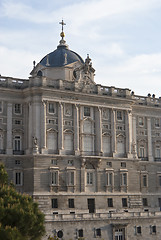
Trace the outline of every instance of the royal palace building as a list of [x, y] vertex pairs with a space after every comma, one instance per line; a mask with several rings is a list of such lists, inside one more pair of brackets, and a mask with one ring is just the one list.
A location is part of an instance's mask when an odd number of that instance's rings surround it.
[[161, 234], [161, 98], [157, 99], [155, 95], [137, 96], [130, 90], [96, 84], [94, 80], [95, 70], [88, 55], [85, 61], [75, 52], [71, 51], [65, 41], [63, 29], [64, 22], [62, 21], [62, 30], [60, 42], [56, 50], [48, 54], [37, 64], [35, 63], [29, 79], [20, 79], [2, 76], [0, 78], [0, 161], [4, 163], [10, 178], [16, 186], [17, 191], [29, 194], [38, 202], [40, 208], [45, 214], [46, 233], [43, 240], [56, 236], [58, 239], [71, 240], [79, 239], [84, 240], [100, 239], [105, 240], [161, 240]]

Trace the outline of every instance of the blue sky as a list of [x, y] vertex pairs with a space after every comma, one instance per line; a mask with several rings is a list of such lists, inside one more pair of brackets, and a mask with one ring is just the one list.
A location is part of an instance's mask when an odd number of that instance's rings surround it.
[[65, 27], [65, 38], [71, 50], [76, 51], [84, 60], [88, 53], [92, 60], [93, 66], [96, 70], [95, 82], [107, 86], [113, 86], [121, 88], [128, 88], [134, 91], [136, 95], [141, 95], [145, 96], [149, 93], [154, 94], [158, 97], [161, 96], [161, 0], [64, 0], [49, 0], [45, 1], [39, 0], [0, 0], [0, 75], [22, 78], [28, 78], [32, 67], [33, 59], [38, 63], [46, 54], [56, 49], [60, 39], [61, 26], [58, 24], [63, 18], [67, 25]]

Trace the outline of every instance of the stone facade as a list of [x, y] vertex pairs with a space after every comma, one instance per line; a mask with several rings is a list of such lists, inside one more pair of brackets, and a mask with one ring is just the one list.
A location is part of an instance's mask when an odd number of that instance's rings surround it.
[[[10, 178], [14, 183], [18, 191], [30, 194], [39, 204], [41, 210], [46, 214], [46, 234], [44, 240], [51, 236], [57, 235], [61, 239], [94, 239], [98, 238], [109, 240], [146, 239], [161, 239], [161, 111], [161, 99], [150, 95], [146, 97], [136, 95], [128, 89], [123, 89], [98, 85], [94, 81], [94, 69], [88, 55], [84, 63], [79, 55], [69, 50], [63, 36], [56, 52], [49, 54], [33, 68], [30, 78], [25, 80], [2, 76], [0, 78], [0, 161], [5, 164]], [[59, 58], [64, 62], [57, 62]], [[64, 54], [60, 56], [60, 52]]]

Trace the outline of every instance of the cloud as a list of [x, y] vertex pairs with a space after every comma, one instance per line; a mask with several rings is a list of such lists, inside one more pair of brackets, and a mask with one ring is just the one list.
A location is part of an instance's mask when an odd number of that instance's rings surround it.
[[84, 24], [88, 21], [95, 21], [102, 18], [111, 16], [116, 15], [133, 12], [141, 10], [146, 10], [160, 6], [161, 4], [160, 0], [112, 0], [114, 1], [108, 0], [89, 0], [78, 2], [71, 3], [70, 5], [59, 8], [55, 7], [53, 3], [53, 8], [46, 8], [42, 10], [38, 9], [26, 4], [21, 1], [5, 0], [2, 4], [2, 16], [8, 17], [10, 18], [19, 19], [35, 23], [50, 23], [54, 22], [63, 17], [68, 21], [72, 21], [77, 26]]
[[[128, 57], [119, 63], [120, 64], [114, 65], [109, 63], [109, 65], [105, 63], [103, 66], [99, 66], [96, 72], [96, 82], [106, 86], [112, 86], [124, 88], [128, 88], [127, 87], [131, 89], [139, 95], [144, 95], [146, 96], [149, 92], [153, 94], [153, 93], [159, 96], [161, 95], [160, 91], [161, 87], [161, 53], [156, 53], [158, 54], [144, 54], [138, 55], [134, 57]], [[99, 78], [98, 80], [97, 76], [98, 74]]]

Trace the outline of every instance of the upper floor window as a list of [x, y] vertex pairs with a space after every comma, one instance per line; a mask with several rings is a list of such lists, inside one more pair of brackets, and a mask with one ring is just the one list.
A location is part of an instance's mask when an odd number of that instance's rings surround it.
[[137, 235], [141, 235], [141, 226], [137, 226], [136, 228], [135, 226], [135, 234]]
[[108, 198], [107, 201], [108, 207], [113, 207], [113, 198]]
[[15, 174], [15, 185], [20, 186], [22, 186], [22, 172], [20, 171], [16, 171]]
[[75, 183], [75, 175], [74, 171], [69, 171], [68, 174], [68, 185], [74, 185]]
[[161, 186], [161, 175], [159, 175], [158, 178], [158, 184], [160, 188]]
[[122, 186], [126, 186], [127, 184], [127, 173], [121, 173], [121, 184]]
[[51, 184], [54, 185], [58, 185], [58, 171], [55, 171], [51, 172]]
[[143, 206], [147, 207], [148, 205], [148, 203], [147, 198], [143, 198], [142, 200], [143, 204]]
[[90, 109], [90, 107], [84, 107], [84, 116], [89, 117], [91, 116]]
[[156, 227], [157, 226], [153, 225], [151, 226], [150, 227], [150, 233], [152, 234], [156, 234]]
[[14, 139], [14, 150], [16, 151], [20, 151], [21, 149], [21, 137], [19, 136], [15, 136]]
[[139, 126], [143, 126], [144, 125], [144, 121], [143, 117], [139, 117], [138, 120], [138, 122]]
[[68, 204], [69, 208], [74, 208], [74, 199], [68, 199]]
[[93, 183], [93, 173], [91, 172], [87, 172], [87, 183], [88, 185], [92, 185]]
[[14, 107], [14, 113], [17, 114], [21, 114], [22, 108], [21, 104], [15, 104]]
[[113, 184], [113, 180], [112, 182], [113, 178], [113, 173], [112, 172], [108, 172], [107, 175], [107, 186], [112, 186]]
[[139, 151], [139, 157], [144, 158], [145, 156], [145, 150], [144, 146], [140, 146]]
[[123, 120], [123, 112], [121, 111], [117, 111], [117, 120]]
[[2, 102], [0, 102], [0, 111], [1, 113], [3, 109], [2, 108]]
[[127, 207], [127, 198], [122, 198], [122, 207]]
[[160, 150], [160, 146], [159, 146], [157, 147], [156, 148], [155, 153], [155, 157], [158, 158], [160, 158], [161, 157]]
[[154, 124], [156, 128], [160, 127], [160, 119], [159, 118], [155, 118], [154, 122], [155, 120], [155, 123]]
[[55, 104], [53, 103], [48, 103], [48, 112], [51, 113], [55, 113]]
[[142, 178], [143, 183], [143, 187], [147, 187], [147, 175], [143, 175]]
[[52, 208], [58, 208], [58, 199], [56, 198], [52, 199], [51, 198], [51, 202]]

